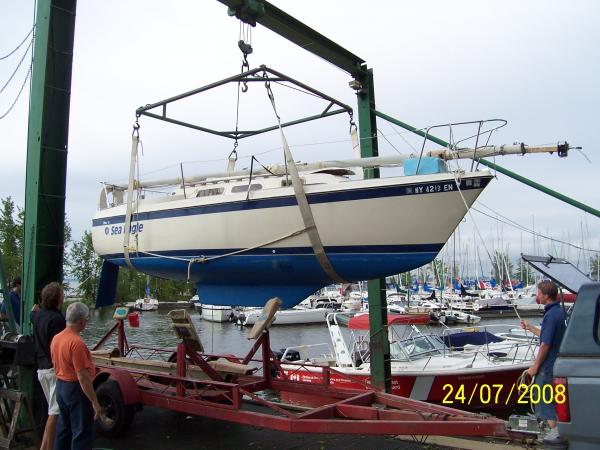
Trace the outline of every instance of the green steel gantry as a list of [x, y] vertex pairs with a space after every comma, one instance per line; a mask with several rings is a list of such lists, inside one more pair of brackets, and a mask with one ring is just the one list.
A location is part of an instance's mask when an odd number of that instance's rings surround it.
[[[23, 332], [30, 335], [32, 327], [26, 319], [41, 287], [51, 281], [61, 281], [64, 246], [64, 220], [70, 92], [76, 4], [76, 0], [37, 0], [34, 55], [31, 89], [27, 156], [25, 237], [22, 304]], [[362, 142], [361, 157], [378, 156], [376, 125], [376, 115], [400, 125], [402, 123], [376, 111], [374, 93], [373, 72], [363, 60], [268, 2], [260, 0], [218, 0], [229, 7], [229, 13], [252, 25], [260, 24], [349, 73], [357, 83], [353, 86], [357, 92], [359, 127]], [[374, 389], [390, 391], [391, 385], [385, 290], [385, 279], [369, 281], [372, 385]], [[534, 183], [511, 172], [504, 173], [538, 189]], [[367, 169], [365, 177], [379, 177], [378, 169]], [[600, 212], [586, 206], [588, 212], [600, 217]], [[427, 136], [431, 140], [447, 146], [446, 142]], [[581, 208], [581, 203], [573, 201], [573, 205]], [[414, 127], [399, 125], [416, 132]], [[492, 163], [480, 161], [488, 166]], [[494, 166], [500, 172], [501, 166]]]

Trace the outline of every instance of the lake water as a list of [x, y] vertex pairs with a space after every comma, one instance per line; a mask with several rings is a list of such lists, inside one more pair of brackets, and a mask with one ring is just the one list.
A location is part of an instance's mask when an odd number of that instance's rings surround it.
[[[223, 354], [227, 353], [242, 356], [246, 354], [254, 342], [246, 339], [249, 329], [237, 326], [230, 322], [220, 323], [210, 322], [202, 320], [200, 313], [192, 309], [188, 309], [206, 352], [213, 354]], [[171, 326], [171, 320], [167, 317], [168, 310], [155, 311], [140, 313], [140, 328], [125, 327], [129, 344], [139, 344], [166, 347], [176, 346], [177, 340]], [[275, 350], [291, 346], [309, 345], [325, 343], [330, 343], [329, 333], [325, 324], [301, 325], [273, 326], [270, 330], [271, 347]], [[113, 311], [110, 307], [91, 311], [91, 317], [87, 327], [82, 334], [88, 345], [94, 345], [114, 324], [112, 317]], [[479, 325], [500, 324], [509, 324], [518, 326], [519, 321], [515, 318], [482, 320]], [[311, 355], [327, 353], [326, 347], [315, 347], [310, 350]], [[529, 318], [530, 322], [537, 325], [541, 319], [535, 318]]]

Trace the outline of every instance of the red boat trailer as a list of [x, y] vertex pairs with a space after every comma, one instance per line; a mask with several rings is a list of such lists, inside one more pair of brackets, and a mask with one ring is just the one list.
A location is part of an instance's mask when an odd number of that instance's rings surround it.
[[[268, 329], [263, 329], [245, 358], [204, 354], [193, 324], [184, 310], [178, 310], [185, 320], [174, 321], [174, 328], [181, 340], [175, 349], [129, 345], [125, 332], [124, 320], [120, 317], [115, 325], [92, 350], [97, 369], [94, 384], [103, 411], [97, 423], [99, 431], [114, 437], [125, 432], [131, 423], [134, 413], [144, 405], [154, 406], [188, 414], [295, 433], [379, 434], [386, 435], [509, 436], [506, 422], [488, 415], [472, 413], [380, 392], [337, 388], [329, 384], [329, 374], [338, 372], [328, 367], [324, 368], [323, 384], [318, 385], [288, 380], [271, 350]], [[300, 394], [318, 399], [319, 407], [300, 407], [266, 399], [261, 393]], [[107, 351], [101, 349], [113, 334], [117, 335], [117, 349]]]

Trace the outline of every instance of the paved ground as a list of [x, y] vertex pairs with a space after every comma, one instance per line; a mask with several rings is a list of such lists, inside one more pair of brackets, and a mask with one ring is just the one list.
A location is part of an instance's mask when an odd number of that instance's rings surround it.
[[351, 435], [309, 435], [285, 433], [256, 427], [239, 425], [215, 420], [188, 416], [155, 408], [145, 407], [143, 411], [136, 414], [133, 424], [127, 434], [119, 438], [113, 439], [97, 436], [93, 448], [118, 450], [155, 449], [159, 450], [242, 449], [260, 450], [273, 449], [324, 450], [328, 449], [349, 450], [423, 450], [448, 449], [436, 445], [420, 444], [403, 441], [390, 437], [371, 437]]

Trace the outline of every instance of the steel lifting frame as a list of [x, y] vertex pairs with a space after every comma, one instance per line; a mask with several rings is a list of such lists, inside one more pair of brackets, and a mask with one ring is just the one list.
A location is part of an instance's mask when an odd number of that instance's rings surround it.
[[[255, 130], [244, 130], [220, 131], [175, 119], [167, 115], [167, 106], [172, 103], [230, 83], [270, 82], [281, 83], [289, 83], [311, 94], [329, 102], [326, 108], [319, 114], [283, 123], [282, 128], [343, 113], [354, 114], [351, 107], [317, 90], [275, 70], [263, 65], [259, 67], [184, 93], [137, 109], [136, 115], [149, 117], [212, 134], [237, 140], [278, 129], [277, 125]], [[158, 114], [151, 111], [160, 108], [162, 113]], [[339, 108], [331, 110], [335, 105]]]

